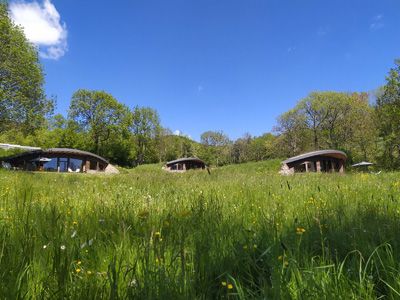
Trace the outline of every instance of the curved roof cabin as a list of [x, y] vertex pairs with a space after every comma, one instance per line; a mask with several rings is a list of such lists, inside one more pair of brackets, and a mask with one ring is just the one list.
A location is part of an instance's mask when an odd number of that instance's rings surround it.
[[12, 168], [22, 170], [37, 171], [60, 172], [87, 173], [96, 173], [100, 172], [111, 173], [118, 173], [120, 172], [104, 158], [98, 155], [85, 151], [75, 149], [63, 148], [52, 148], [48, 149], [40, 149], [22, 153], [9, 157], [3, 158], [3, 162], [10, 164]]
[[167, 162], [163, 169], [172, 172], [185, 172], [186, 170], [195, 169], [203, 169], [207, 168], [205, 162], [198, 158], [194, 157], [190, 157], [188, 158], [182, 158], [175, 160]]
[[344, 167], [347, 157], [347, 156], [344, 152], [336, 150], [319, 150], [302, 154], [288, 159], [282, 162], [282, 165], [280, 173], [284, 175], [288, 175], [300, 172], [335, 172], [344, 173]]

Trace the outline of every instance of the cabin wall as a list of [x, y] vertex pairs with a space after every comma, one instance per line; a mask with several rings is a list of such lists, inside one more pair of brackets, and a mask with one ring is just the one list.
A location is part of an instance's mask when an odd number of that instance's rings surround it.
[[301, 160], [285, 164], [283, 164], [280, 173], [287, 175], [295, 173], [320, 172], [335, 172], [344, 173], [344, 166], [345, 162], [343, 159], [339, 159], [335, 157], [321, 156], [317, 156], [315, 157], [311, 157]]

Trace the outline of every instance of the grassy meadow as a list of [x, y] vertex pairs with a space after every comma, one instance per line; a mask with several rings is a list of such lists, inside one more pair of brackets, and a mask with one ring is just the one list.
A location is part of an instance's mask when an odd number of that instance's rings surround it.
[[400, 299], [400, 173], [362, 174], [301, 174], [289, 177], [278, 176], [279, 160], [222, 167], [209, 173], [192, 171], [182, 174], [171, 174], [162, 171], [160, 165], [143, 166], [114, 176], [12, 172], [0, 171], [0, 299], [11, 299], [210, 299]]

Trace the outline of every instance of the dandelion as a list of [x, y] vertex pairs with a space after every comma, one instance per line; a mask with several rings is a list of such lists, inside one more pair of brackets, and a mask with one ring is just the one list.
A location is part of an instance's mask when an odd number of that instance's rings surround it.
[[75, 263], [78, 265], [81, 265], [82, 262], [79, 260]]
[[161, 235], [161, 233], [157, 231], [157, 233], [156, 231], [154, 235], [156, 236], [154, 237], [160, 237]]
[[228, 284], [227, 287], [229, 290], [233, 289], [233, 285], [232, 284]]
[[73, 225], [75, 226], [79, 224], [78, 223], [77, 221], [73, 221]]
[[296, 233], [299, 235], [303, 234], [306, 230], [305, 229], [301, 227], [297, 227], [296, 229]]
[[66, 248], [66, 246], [65, 245], [61, 245], [60, 248], [63, 252]]
[[81, 271], [80, 267], [79, 269], [78, 267], [75, 271], [77, 272], [75, 273], [80, 273]]

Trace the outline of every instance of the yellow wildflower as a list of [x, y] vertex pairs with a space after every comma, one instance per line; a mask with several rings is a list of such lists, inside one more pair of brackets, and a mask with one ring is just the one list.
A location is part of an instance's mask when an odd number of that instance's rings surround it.
[[223, 285], [221, 286], [226, 286], [228, 284], [224, 281], [220, 283]]
[[233, 290], [233, 285], [232, 284], [228, 284], [227, 287], [227, 288], [231, 290], [232, 288]]
[[80, 267], [79, 269], [78, 267], [75, 271], [77, 272], [75, 273], [80, 273], [81, 271]]
[[300, 235], [304, 233], [306, 230], [305, 229], [301, 227], [297, 227], [296, 229], [296, 233]]

